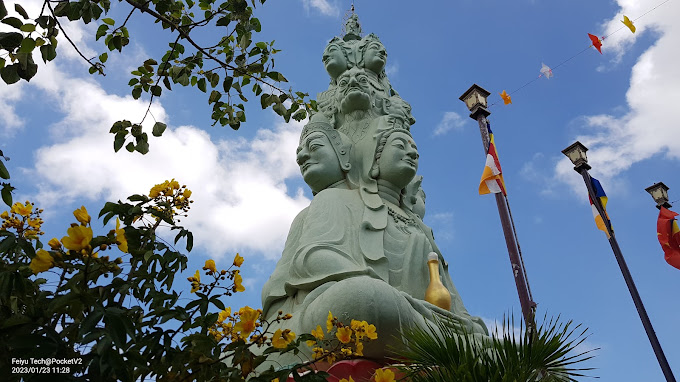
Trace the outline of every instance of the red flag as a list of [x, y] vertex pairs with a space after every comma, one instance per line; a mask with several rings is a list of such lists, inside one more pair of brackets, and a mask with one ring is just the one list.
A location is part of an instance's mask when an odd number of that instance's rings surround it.
[[665, 255], [665, 259], [668, 264], [680, 270], [680, 228], [677, 221], [673, 218], [679, 214], [662, 207], [660, 210], [657, 223], [657, 229], [658, 239], [661, 245]]
[[596, 36], [589, 33], [587, 34], [592, 42], [592, 44], [602, 55], [601, 48], [602, 44], [600, 39]]

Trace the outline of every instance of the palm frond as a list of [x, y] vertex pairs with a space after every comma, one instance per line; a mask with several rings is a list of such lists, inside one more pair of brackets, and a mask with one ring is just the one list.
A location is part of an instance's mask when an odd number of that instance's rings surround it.
[[581, 325], [574, 325], [573, 321], [561, 322], [560, 317], [548, 319], [546, 315], [541, 325], [534, 331], [524, 330], [524, 325], [520, 323], [519, 334], [515, 333], [515, 322], [512, 316], [505, 318], [501, 329], [496, 328], [494, 335], [490, 337], [470, 334], [453, 322], [443, 319], [435, 319], [435, 325], [428, 325], [426, 329], [420, 328], [407, 329], [402, 334], [406, 344], [402, 349], [394, 349], [399, 361], [405, 364], [399, 368], [407, 375], [407, 380], [415, 382], [428, 381], [497, 382], [523, 382], [528, 381], [559, 382], [576, 381], [575, 377], [587, 377], [583, 372], [593, 370], [589, 367], [576, 367], [593, 358], [593, 349], [577, 352], [576, 348], [588, 338], [587, 328], [583, 329]]

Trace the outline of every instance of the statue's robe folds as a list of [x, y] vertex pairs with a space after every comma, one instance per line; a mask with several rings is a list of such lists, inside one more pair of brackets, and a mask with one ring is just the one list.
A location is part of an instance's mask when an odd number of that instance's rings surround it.
[[364, 320], [377, 326], [379, 338], [366, 344], [364, 355], [371, 358], [382, 358], [388, 354], [388, 345], [398, 346], [401, 340], [396, 337], [400, 330], [414, 326], [426, 328], [426, 322], [432, 324], [435, 316], [452, 319], [471, 333], [486, 335], [487, 331], [481, 319], [470, 316], [463, 306], [443, 261], [440, 261], [440, 276], [442, 282], [452, 294], [452, 311], [446, 311], [423, 300], [429, 281], [427, 254], [433, 251], [433, 242], [428, 228], [418, 220], [408, 227], [409, 234], [397, 227], [393, 218], [388, 215], [386, 206], [373, 210], [366, 207], [358, 190], [326, 189], [317, 194], [309, 206], [298, 214], [292, 223], [282, 256], [270, 278], [263, 288], [263, 316], [271, 321], [281, 311], [292, 314], [293, 318], [275, 326], [289, 329], [296, 333], [309, 333], [319, 325], [324, 327], [329, 310], [347, 324], [351, 319]]

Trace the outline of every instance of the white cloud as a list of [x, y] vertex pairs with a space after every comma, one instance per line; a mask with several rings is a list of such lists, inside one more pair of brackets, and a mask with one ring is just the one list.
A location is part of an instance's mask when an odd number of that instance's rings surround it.
[[0, 87], [0, 110], [3, 110], [0, 113], [0, 137], [8, 138], [14, 135], [14, 133], [24, 125], [24, 120], [18, 115], [16, 113], [14, 105], [22, 96], [24, 83], [17, 83], [7, 87], [4, 83]]
[[[91, 200], [123, 200], [131, 194], [147, 192], [152, 185], [174, 177], [192, 190], [194, 201], [189, 218], [181, 222], [194, 232], [195, 245], [209, 251], [213, 258], [238, 251], [242, 253], [257, 251], [270, 258], [280, 255], [290, 223], [296, 214], [310, 202], [299, 189], [290, 197], [284, 180], [299, 176], [295, 155], [301, 123], [279, 124], [270, 130], [260, 129], [253, 140], [238, 138], [213, 142], [206, 132], [191, 126], [169, 127], [160, 139], [151, 137], [149, 153], [145, 156], [124, 152], [114, 153], [112, 149], [113, 136], [108, 132], [113, 122], [120, 119], [140, 121], [148, 104], [144, 101], [108, 94], [91, 78], [75, 78], [60, 70], [59, 64], [53, 64], [42, 68], [29, 86], [36, 86], [49, 95], [64, 116], [50, 127], [50, 132], [57, 142], [40, 148], [35, 153], [35, 166], [24, 175], [35, 177], [39, 192], [35, 199], [44, 207], [55, 206], [85, 198]], [[151, 110], [156, 118], [167, 122], [168, 117], [161, 105], [155, 103]], [[149, 130], [154, 121], [147, 118], [145, 128]]]
[[445, 112], [442, 119], [435, 129], [433, 133], [436, 136], [442, 135], [447, 133], [451, 130], [461, 131], [463, 126], [466, 120], [457, 113], [453, 112]]
[[[636, 22], [638, 30], [634, 36], [626, 29], [614, 34], [607, 39], [609, 47], [618, 55], [623, 54], [639, 35], [647, 30], [656, 30], [659, 34], [658, 39], [638, 59], [632, 70], [629, 89], [626, 94], [628, 110], [621, 116], [604, 114], [585, 117], [586, 133], [575, 138], [589, 148], [588, 154], [589, 162], [602, 178], [610, 180], [616, 175], [626, 170], [636, 163], [660, 154], [670, 159], [680, 159], [680, 131], [677, 127], [677, 122], [680, 118], [680, 108], [676, 105], [680, 99], [680, 68], [677, 64], [680, 59], [680, 30], [675, 15], [680, 14], [680, 2], [667, 2], [657, 9], [646, 14]], [[605, 26], [606, 33], [619, 29], [621, 25], [622, 13], [633, 19], [658, 5], [658, 1], [648, 0], [640, 1], [618, 0], [621, 9]], [[580, 190], [583, 186], [579, 177], [567, 173], [573, 173], [571, 165], [565, 157], [556, 166], [555, 171], [558, 178]]]
[[394, 64], [387, 65], [385, 69], [386, 75], [389, 77], [396, 76], [399, 70], [399, 66], [398, 63], [392, 63]]
[[309, 11], [311, 7], [312, 8], [317, 11], [323, 14], [323, 15], [335, 17], [339, 15], [339, 10], [336, 5], [331, 3], [327, 0], [302, 0], [305, 11]]

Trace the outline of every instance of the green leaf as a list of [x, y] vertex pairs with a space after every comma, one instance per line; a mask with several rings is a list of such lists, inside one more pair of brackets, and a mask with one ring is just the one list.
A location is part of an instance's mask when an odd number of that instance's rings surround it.
[[119, 135], [117, 134], [114, 140], [114, 151], [117, 152], [121, 149], [125, 141], [125, 136], [123, 135]]
[[13, 32], [0, 32], [0, 48], [10, 51], [17, 47], [19, 47], [23, 39], [23, 35], [21, 33]]
[[25, 37], [27, 38], [24, 38], [21, 44], [20, 48], [18, 52], [21, 53], [28, 53], [32, 52], [35, 47], [35, 40], [29, 37]]
[[155, 86], [151, 86], [151, 92], [153, 96], [160, 96], [162, 92], [162, 88], [160, 86], [154, 85]]
[[6, 62], [5, 59], [0, 57], [0, 69], [2, 69], [5, 65]]
[[112, 26], [116, 23], [115, 22], [113, 19], [109, 18], [103, 18], [105, 19], [100, 20], [104, 23], [108, 25]]
[[32, 32], [36, 29], [34, 24], [29, 23], [21, 26], [19, 29], [24, 32]]
[[14, 65], [7, 66], [1, 69], [0, 70], [0, 78], [7, 84], [14, 84], [20, 80], [17, 70], [19, 66], [18, 64], [12, 64]]
[[44, 45], [40, 47], [40, 50], [43, 61], [46, 63], [56, 58], [56, 50], [54, 45], [52, 44], [47, 44], [49, 45]]
[[3, 202], [7, 205], [11, 207], [13, 202], [12, 199], [12, 195], [11, 191], [15, 188], [8, 184], [3, 184], [2, 190], [0, 190], [0, 193], [2, 197]]
[[100, 62], [104, 63], [106, 62], [108, 58], [108, 54], [105, 52], [103, 53], [99, 56], [99, 58]]
[[160, 137], [163, 133], [167, 127], [167, 125], [163, 123], [159, 122], [156, 122], [153, 127], [152, 134], [152, 135], [156, 137]]
[[4, 18], [7, 16], [8, 12], [4, 4], [4, 1], [0, 1], [0, 19]]
[[208, 100], [209, 104], [210, 104], [217, 101], [221, 98], [222, 94], [220, 92], [213, 90], [210, 95]]
[[135, 87], [132, 91], [132, 95], [134, 99], [139, 99], [141, 96], [142, 88], [140, 87]]
[[15, 3], [15, 11], [21, 15], [24, 19], [28, 19], [29, 17], [27, 13], [22, 6], [17, 3], [16, 5]]
[[230, 16], [229, 14], [218, 19], [217, 23], [216, 21], [216, 26], [228, 26], [231, 21]]
[[250, 24], [252, 28], [255, 32], [261, 32], [261, 24], [258, 18], [251, 18], [250, 23]]
[[98, 40], [102, 37], [105, 36], [109, 28], [107, 25], [103, 24], [99, 26], [96, 33], [96, 40]]
[[135, 150], [135, 145], [131, 142], [130, 142], [125, 146], [128, 151], [130, 152], [134, 152]]
[[61, 2], [54, 8], [54, 12], [55, 16], [60, 17], [65, 16], [69, 13], [70, 3], [68, 2]]
[[223, 88], [225, 93], [228, 93], [232, 86], [233, 81], [233, 77], [229, 76], [226, 76], [223, 82]]
[[139, 152], [144, 155], [148, 153], [149, 149], [148, 141], [146, 140], [140, 140], [137, 144], [135, 148], [135, 150]]
[[205, 93], [207, 91], [206, 86], [206, 79], [204, 78], [200, 78], [197, 83], [198, 89]]
[[5, 179], [10, 179], [10, 175], [7, 169], [2, 161], [0, 161], [0, 178]]
[[20, 29], [22, 25], [23, 27], [23, 22], [19, 19], [15, 17], [6, 17], [8, 18], [4, 18], [1, 22], [5, 24], [9, 25], [17, 29]]
[[8, 252], [11, 248], [15, 246], [16, 243], [14, 234], [10, 236], [8, 236], [1, 242], [0, 243], [0, 253], [4, 253]]

